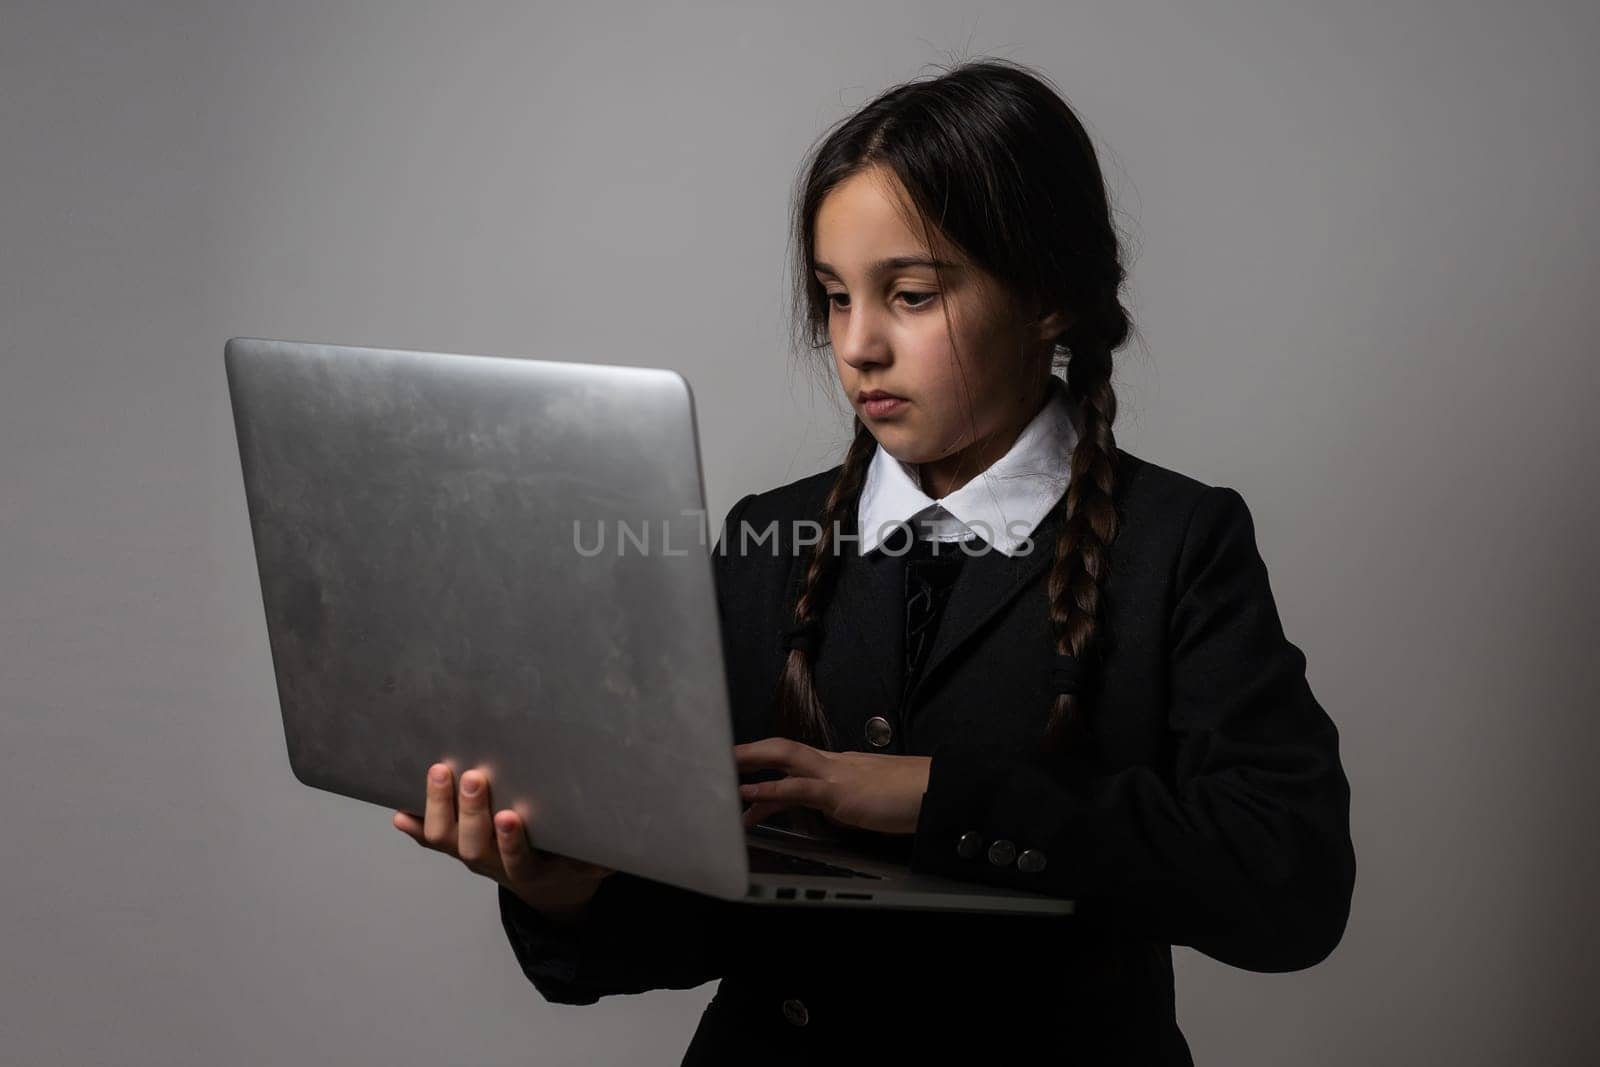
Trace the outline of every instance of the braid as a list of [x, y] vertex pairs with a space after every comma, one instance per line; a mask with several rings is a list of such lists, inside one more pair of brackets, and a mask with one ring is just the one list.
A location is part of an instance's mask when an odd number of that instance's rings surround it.
[[[833, 536], [835, 528], [858, 501], [877, 440], [859, 417], [855, 418], [855, 433], [837, 478], [826, 500], [821, 518], [822, 531], [807, 564], [801, 593], [795, 604], [794, 625], [817, 625], [831, 594], [839, 563]], [[812, 655], [807, 649], [794, 648], [789, 651], [777, 690], [779, 735], [831, 750], [834, 742], [833, 732], [812, 681]]]
[[[1067, 367], [1067, 391], [1081, 409], [1083, 428], [1072, 456], [1065, 514], [1048, 583], [1049, 611], [1058, 650], [1089, 666], [1096, 663], [1102, 651], [1102, 591], [1109, 569], [1109, 548], [1119, 530], [1115, 498], [1117, 474], [1117, 450], [1112, 429], [1117, 405], [1111, 381], [1112, 351], [1126, 340], [1129, 330], [1128, 318], [1116, 296], [1121, 270], [1118, 279], [1104, 290], [1097, 310], [1070, 329], [1065, 337], [1071, 355]], [[1079, 713], [1080, 695], [1062, 692], [1055, 697], [1041, 744], [1045, 753], [1060, 754], [1087, 740], [1087, 725]]]

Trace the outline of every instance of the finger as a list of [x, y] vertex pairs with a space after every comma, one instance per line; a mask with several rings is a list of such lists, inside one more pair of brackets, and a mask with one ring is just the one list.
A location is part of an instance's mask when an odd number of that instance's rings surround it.
[[424, 818], [424, 840], [429, 847], [455, 854], [457, 822], [455, 807], [455, 795], [450, 767], [443, 763], [436, 763], [430, 769], [427, 785], [427, 797]]
[[618, 869], [549, 852], [533, 846], [519, 815], [512, 809], [505, 809], [495, 814], [493, 823], [501, 855], [502, 866], [510, 880], [545, 879], [554, 874], [572, 874], [588, 877], [605, 877], [616, 873]]
[[398, 829], [405, 833], [420, 845], [426, 846], [423, 836], [423, 822], [417, 816], [401, 811], [396, 811], [391, 823]]
[[472, 869], [491, 873], [498, 858], [498, 849], [491, 824], [488, 777], [482, 770], [474, 768], [461, 774], [458, 806], [457, 850], [459, 858]]
[[751, 802], [783, 803], [787, 806], [798, 804], [821, 809], [825, 807], [831, 794], [831, 784], [820, 779], [805, 777], [790, 777], [774, 781], [740, 785], [739, 790], [741, 799]]
[[755, 803], [743, 813], [743, 824], [746, 829], [752, 828], [772, 815], [788, 809], [791, 805], [769, 802]]
[[742, 772], [761, 769], [780, 769], [792, 774], [799, 774], [822, 777], [828, 760], [817, 749], [791, 739], [774, 737], [736, 746], [734, 751], [738, 770]]
[[540, 874], [540, 861], [535, 858], [520, 817], [514, 810], [506, 809], [495, 814], [493, 821], [500, 861], [508, 880], [514, 883], [530, 882]]

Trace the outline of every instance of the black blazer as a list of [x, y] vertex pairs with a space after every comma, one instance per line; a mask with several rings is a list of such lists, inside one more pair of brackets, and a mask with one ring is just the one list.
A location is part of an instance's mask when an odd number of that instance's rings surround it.
[[[546, 1000], [587, 1005], [603, 996], [721, 981], [684, 1063], [840, 1062], [877, 1055], [949, 1061], [961, 1044], [990, 1058], [1089, 1063], [1191, 1064], [1190, 1053], [1176, 1023], [1170, 945], [1188, 945], [1222, 962], [1260, 972], [1310, 968], [1334, 950], [1347, 923], [1355, 869], [1337, 730], [1306, 684], [1304, 654], [1284, 636], [1247, 506], [1235, 489], [1208, 485], [1120, 451], [1119, 525], [1103, 590], [1103, 663], [1088, 701], [1094, 741], [1069, 770], [1041, 762], [1036, 749], [1052, 699], [1049, 677], [1055, 654], [1044, 591], [1064, 497], [1033, 532], [1034, 550], [1011, 558], [996, 551], [966, 559], [918, 681], [901, 703], [902, 558], [844, 550], [835, 594], [826, 610], [814, 677], [843, 748], [933, 756], [917, 832], [903, 841], [914, 869], [1076, 898], [1078, 914], [1050, 918], [778, 907], [720, 901], [620, 873], [603, 882], [582, 928], [559, 929], [500, 888], [501, 919], [521, 967]], [[737, 741], [775, 735], [772, 701], [804, 559], [790, 523], [818, 517], [838, 467], [737, 501], [713, 550]], [[989, 844], [1003, 840], [1046, 857], [1042, 871], [990, 862]], [[893, 724], [891, 746], [876, 750], [863, 737], [864, 722], [880, 714]], [[972, 831], [984, 847], [967, 859], [956, 842]]]

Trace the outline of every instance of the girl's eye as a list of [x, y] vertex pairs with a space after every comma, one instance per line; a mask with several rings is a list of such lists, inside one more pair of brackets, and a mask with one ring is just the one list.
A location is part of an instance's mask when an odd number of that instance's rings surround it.
[[[906, 306], [914, 310], [920, 310], [930, 305], [936, 299], [937, 293], [906, 291], [901, 291], [895, 295], [905, 298], [916, 298], [914, 302], [910, 300], [906, 300]], [[841, 293], [829, 293], [827, 298], [831, 306], [840, 310], [845, 310], [847, 305], [839, 302], [848, 300], [847, 294]]]

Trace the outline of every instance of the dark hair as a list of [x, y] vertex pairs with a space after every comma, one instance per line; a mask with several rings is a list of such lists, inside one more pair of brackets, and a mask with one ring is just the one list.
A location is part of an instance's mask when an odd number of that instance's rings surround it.
[[[1100, 617], [1109, 546], [1117, 534], [1117, 450], [1112, 430], [1116, 413], [1111, 354], [1127, 340], [1131, 326], [1118, 294], [1126, 274], [1101, 169], [1089, 135], [1064, 99], [1043, 77], [1013, 62], [989, 58], [958, 63], [938, 76], [895, 85], [833, 127], [810, 154], [793, 204], [795, 350], [827, 348], [828, 298], [813, 272], [816, 214], [826, 195], [843, 181], [873, 166], [892, 172], [908, 195], [924, 235], [938, 234], [1001, 284], [1019, 313], [1068, 315], [1067, 326], [1038, 368], [1041, 380], [1064, 363], [1067, 390], [1083, 418], [1047, 591], [1057, 649], [1090, 666], [1099, 654]], [[832, 591], [838, 558], [832, 532], [853, 512], [877, 441], [858, 415], [849, 447], [820, 519], [822, 537], [810, 552], [792, 624], [817, 625]], [[778, 730], [785, 736], [831, 748], [833, 734], [813, 684], [809, 647], [790, 650], [778, 687]], [[1083, 725], [1076, 695], [1056, 695], [1040, 745], [1045, 753], [1064, 752]]]

